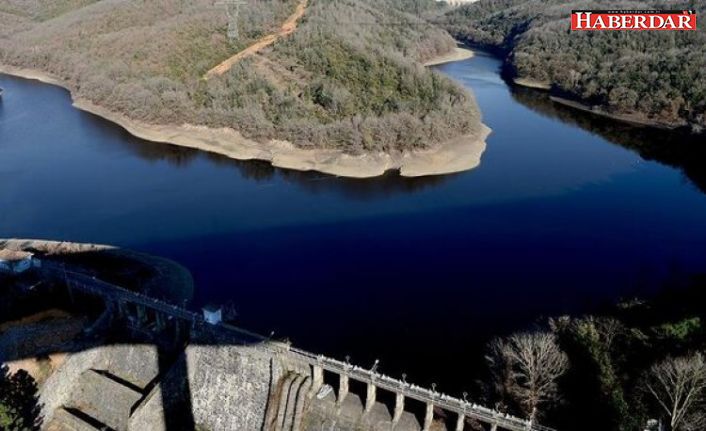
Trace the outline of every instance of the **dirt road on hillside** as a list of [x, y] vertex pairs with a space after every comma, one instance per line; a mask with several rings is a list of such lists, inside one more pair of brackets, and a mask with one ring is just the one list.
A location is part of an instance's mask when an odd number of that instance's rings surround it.
[[271, 45], [281, 38], [287, 36], [296, 30], [298, 22], [304, 15], [308, 4], [308, 0], [301, 0], [297, 6], [294, 13], [285, 21], [277, 32], [265, 36], [261, 38], [253, 44], [229, 58], [210, 70], [205, 74], [204, 79], [208, 79], [216, 76], [220, 76], [227, 72], [236, 64], [240, 61], [255, 54], [266, 47]]

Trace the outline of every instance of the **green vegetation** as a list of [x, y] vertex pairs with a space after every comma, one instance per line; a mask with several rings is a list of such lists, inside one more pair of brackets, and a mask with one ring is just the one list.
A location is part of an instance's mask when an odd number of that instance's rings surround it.
[[[584, 430], [644, 430], [649, 419], [659, 420], [671, 431], [698, 431], [706, 428], [706, 366], [703, 353], [706, 349], [706, 294], [703, 289], [706, 284], [706, 277], [695, 277], [687, 285], [668, 288], [650, 301], [634, 300], [626, 301], [594, 315], [549, 319], [543, 327], [530, 333], [515, 334], [505, 339], [491, 343], [488, 350], [489, 373], [483, 384], [486, 401], [515, 414], [527, 416], [533, 413], [526, 408], [526, 386], [528, 381], [546, 381], [541, 394], [546, 402], [537, 404], [542, 423], [555, 426], [559, 429]], [[508, 358], [515, 362], [522, 357], [526, 363], [542, 364], [529, 371], [505, 373]], [[498, 349], [499, 345], [516, 345], [518, 337], [526, 340], [523, 349]], [[564, 354], [568, 359], [568, 368], [558, 367]], [[557, 348], [553, 348], [551, 340], [555, 340]]]
[[574, 9], [696, 9], [701, 17], [706, 10], [702, 2], [693, 1], [633, 0], [575, 0], [571, 1], [549, 0], [483, 0], [452, 11], [438, 21], [455, 36], [468, 42], [490, 48], [504, 56], [508, 72], [513, 76], [551, 84], [553, 93], [599, 107], [612, 114], [628, 115], [637, 120], [671, 127], [688, 126], [695, 132], [702, 132], [706, 126], [706, 31], [701, 24], [698, 31], [674, 32], [570, 32], [569, 27], [569, 14]]
[[41, 422], [37, 400], [37, 385], [33, 378], [24, 370], [20, 370], [14, 374], [10, 374], [8, 368], [4, 366], [0, 366], [0, 430], [7, 431], [31, 431], [40, 429]]
[[237, 64], [220, 78], [202, 79], [205, 72], [275, 29], [293, 12], [298, 0], [260, 0], [241, 8], [240, 39], [233, 42], [226, 38], [227, 17], [224, 8], [208, 0], [185, 2], [179, 0], [104, 2], [69, 0], [61, 2], [30, 1], [32, 13], [20, 12], [18, 0], [0, 0], [0, 64], [39, 69], [64, 79], [78, 97], [144, 122], [162, 124], [195, 124], [213, 127], [232, 127], [253, 140], [286, 139], [301, 147], [334, 148], [356, 153], [371, 151], [403, 151], [431, 146], [472, 131], [480, 125], [480, 116], [472, 96], [448, 79], [422, 67], [419, 63], [452, 49], [456, 44], [446, 32], [429, 25], [421, 16], [439, 8], [434, 0], [422, 0], [412, 3], [399, 0], [312, 0], [295, 33]]

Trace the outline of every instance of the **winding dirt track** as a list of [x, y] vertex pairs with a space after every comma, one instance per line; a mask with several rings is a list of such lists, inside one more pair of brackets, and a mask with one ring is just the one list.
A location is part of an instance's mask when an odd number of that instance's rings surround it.
[[208, 79], [216, 76], [220, 76], [227, 72], [236, 64], [240, 61], [255, 54], [261, 50], [273, 44], [279, 39], [287, 36], [296, 30], [298, 22], [304, 15], [308, 4], [308, 0], [300, 0], [293, 14], [285, 21], [277, 32], [265, 36], [261, 38], [253, 44], [229, 58], [210, 70], [204, 75], [204, 79]]

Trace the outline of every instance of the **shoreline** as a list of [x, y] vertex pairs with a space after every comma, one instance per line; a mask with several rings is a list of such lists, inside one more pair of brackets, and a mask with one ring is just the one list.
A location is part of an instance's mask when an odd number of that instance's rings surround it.
[[513, 81], [514, 84], [522, 87], [546, 91], [550, 91], [552, 87], [550, 83], [538, 81], [528, 78], [514, 78]]
[[650, 127], [667, 130], [673, 130], [688, 125], [686, 124], [682, 124], [666, 123], [647, 119], [635, 115], [627, 114], [613, 114], [605, 111], [599, 108], [593, 107], [580, 102], [556, 96], [548, 96], [551, 101], [564, 106], [598, 116], [625, 123], [636, 126], [646, 127]]
[[459, 61], [466, 60], [474, 57], [475, 54], [474, 51], [464, 46], [456, 46], [452, 52], [436, 57], [422, 64], [426, 67], [439, 65]]
[[[108, 258], [113, 257], [151, 268], [155, 271], [151, 278], [141, 281], [142, 294], [160, 297], [169, 298], [173, 303], [191, 302], [194, 297], [194, 280], [189, 270], [175, 261], [166, 258], [115, 246], [92, 243], [21, 238], [0, 238], [0, 250], [29, 251], [54, 258], [73, 257], [84, 255], [101, 254]], [[90, 259], [80, 263], [73, 263], [73, 265], [92, 265]]]
[[[515, 78], [503, 79], [510, 87], [515, 86], [548, 93], [548, 96], [551, 101], [561, 105], [620, 123], [640, 127], [647, 127], [664, 130], [674, 130], [689, 127], [689, 123], [685, 121], [678, 123], [672, 123], [648, 119], [638, 114], [616, 114], [605, 111], [598, 106], [592, 106], [582, 102], [552, 95], [553, 83], [540, 81], [531, 78], [523, 77], [513, 77]], [[498, 47], [485, 47], [479, 49], [499, 59], [503, 62], [503, 67], [508, 65], [502, 55], [497, 53]], [[472, 40], [467, 43], [472, 44]]]
[[[229, 128], [213, 128], [188, 124], [176, 125], [158, 125], [131, 119], [124, 114], [111, 111], [82, 98], [76, 98], [70, 86], [57, 77], [37, 70], [0, 65], [0, 73], [59, 86], [69, 91], [75, 108], [93, 114], [118, 125], [134, 136], [149, 141], [180, 146], [218, 154], [237, 160], [260, 160], [269, 162], [275, 167], [303, 171], [315, 171], [331, 175], [354, 178], [371, 178], [380, 176], [391, 170], [398, 170], [402, 177], [415, 177], [450, 174], [472, 169], [479, 166], [486, 145], [485, 140], [492, 130], [482, 123], [478, 131], [443, 143], [432, 149], [398, 154], [376, 153], [352, 155], [333, 149], [300, 149], [288, 141], [274, 140], [263, 143], [245, 138], [236, 130]], [[461, 54], [453, 53], [456, 59]]]

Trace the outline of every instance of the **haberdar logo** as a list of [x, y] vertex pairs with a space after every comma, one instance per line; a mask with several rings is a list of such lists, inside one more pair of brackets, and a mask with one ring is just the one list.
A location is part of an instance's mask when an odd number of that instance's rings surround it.
[[696, 12], [692, 10], [667, 11], [663, 10], [574, 10], [571, 17], [571, 29], [577, 31], [625, 30], [636, 30], [641, 31], [654, 30], [691, 31], [696, 30]]

